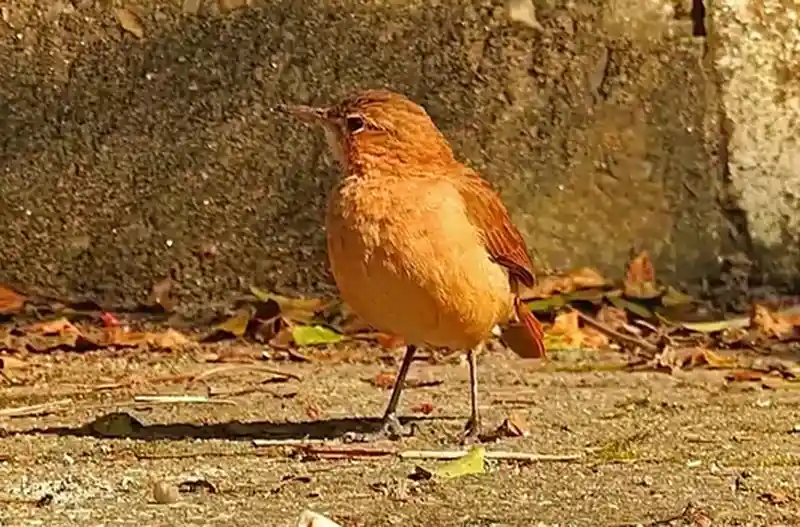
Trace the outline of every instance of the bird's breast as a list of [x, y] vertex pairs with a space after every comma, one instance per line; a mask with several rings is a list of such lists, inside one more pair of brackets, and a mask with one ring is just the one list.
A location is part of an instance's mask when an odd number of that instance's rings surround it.
[[408, 343], [463, 348], [473, 347], [488, 337], [493, 327], [507, 319], [512, 309], [511, 291], [505, 269], [491, 261], [478, 232], [468, 219], [464, 202], [456, 188], [445, 181], [429, 181], [423, 178], [394, 181], [384, 177], [378, 181], [347, 181], [331, 195], [328, 208], [327, 231], [329, 258], [334, 276], [344, 301], [365, 321], [377, 329], [403, 337]]

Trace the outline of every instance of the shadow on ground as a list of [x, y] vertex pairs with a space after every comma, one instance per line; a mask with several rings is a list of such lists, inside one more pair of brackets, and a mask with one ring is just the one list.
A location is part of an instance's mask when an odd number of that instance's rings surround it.
[[[258, 439], [289, 440], [293, 439], [328, 440], [375, 433], [379, 432], [382, 422], [377, 418], [359, 418], [331, 419], [302, 422], [287, 422], [283, 423], [263, 422], [242, 423], [237, 421], [209, 424], [196, 424], [182, 423], [147, 425], [142, 423], [125, 412], [115, 412], [103, 416], [86, 425], [75, 427], [53, 427], [33, 429], [14, 433], [17, 435], [50, 435], [80, 437], [113, 438], [126, 438], [149, 441], [166, 440], [218, 439], [233, 440], [249, 440]], [[410, 434], [414, 434], [418, 424], [424, 422], [460, 419], [455, 417], [439, 417], [433, 418], [404, 417], [399, 420], [408, 429]]]

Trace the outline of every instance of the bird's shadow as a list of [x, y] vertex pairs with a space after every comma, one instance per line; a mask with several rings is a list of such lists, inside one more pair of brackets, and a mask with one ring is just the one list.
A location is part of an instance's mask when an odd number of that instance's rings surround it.
[[[149, 441], [207, 439], [241, 440], [246, 441], [257, 439], [284, 440], [300, 439], [321, 440], [332, 440], [342, 438], [352, 434], [370, 434], [380, 431], [382, 421], [377, 418], [355, 418], [329, 419], [301, 422], [246, 422], [234, 421], [206, 424], [182, 423], [156, 424], [144, 424], [126, 412], [114, 412], [99, 417], [88, 424], [72, 427], [54, 427], [34, 428], [18, 432], [14, 435], [53, 435], [65, 437], [125, 438]], [[402, 425], [413, 430], [417, 424], [425, 422], [462, 419], [457, 417], [447, 416], [434, 417], [401, 417], [400, 421]]]

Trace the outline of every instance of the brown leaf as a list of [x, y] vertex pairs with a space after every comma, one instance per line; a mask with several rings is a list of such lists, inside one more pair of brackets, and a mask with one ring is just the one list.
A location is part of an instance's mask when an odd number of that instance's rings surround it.
[[732, 372], [725, 377], [726, 381], [731, 382], [753, 382], [762, 380], [762, 374], [759, 372], [751, 370], [739, 370]]
[[434, 411], [434, 407], [432, 403], [425, 402], [427, 403], [422, 403], [416, 406], [412, 407], [412, 412], [421, 413], [425, 415], [429, 415]]
[[699, 366], [706, 366], [713, 369], [726, 369], [735, 367], [737, 363], [736, 358], [722, 355], [705, 348], [700, 347], [686, 348], [675, 348], [667, 346], [654, 360], [655, 367], [665, 368], [673, 372], [681, 369], [692, 368]]
[[552, 275], [543, 277], [538, 279], [536, 285], [523, 291], [521, 298], [525, 300], [550, 297], [559, 294], [568, 294], [583, 289], [603, 288], [610, 283], [593, 269], [586, 267], [582, 267], [563, 275]]
[[218, 4], [221, 12], [227, 12], [244, 7], [248, 4], [248, 0], [218, 0]]
[[140, 40], [144, 37], [144, 29], [140, 17], [134, 12], [126, 8], [115, 8], [114, 13], [120, 26], [126, 31], [130, 33]]
[[627, 326], [628, 322], [627, 312], [623, 309], [608, 305], [604, 305], [598, 313], [596, 317], [598, 322], [614, 330], [618, 330]]
[[786, 504], [792, 501], [791, 496], [785, 492], [781, 490], [777, 490], [775, 491], [771, 491], [765, 492], [758, 496], [759, 500], [763, 501], [772, 505], [781, 505]]
[[793, 335], [795, 326], [800, 322], [797, 316], [783, 316], [771, 311], [766, 306], [755, 304], [752, 309], [750, 324], [750, 328], [756, 330], [764, 336], [781, 339]]
[[592, 328], [586, 327], [580, 327], [580, 321], [578, 312], [575, 309], [558, 314], [552, 326], [546, 333], [549, 341], [555, 339], [558, 344], [554, 347], [598, 349], [608, 345], [608, 337]]
[[15, 314], [21, 311], [25, 302], [25, 297], [17, 293], [6, 286], [0, 285], [0, 315], [10, 315]]
[[627, 297], [645, 299], [657, 297], [661, 292], [656, 282], [655, 271], [647, 251], [641, 251], [628, 265], [624, 282], [624, 292]]
[[364, 379], [369, 383], [378, 388], [385, 389], [389, 389], [393, 387], [396, 376], [394, 372], [381, 372], [371, 379]]
[[80, 330], [67, 319], [63, 317], [57, 319], [31, 324], [22, 329], [25, 334], [36, 334], [48, 336], [73, 335], [81, 334]]

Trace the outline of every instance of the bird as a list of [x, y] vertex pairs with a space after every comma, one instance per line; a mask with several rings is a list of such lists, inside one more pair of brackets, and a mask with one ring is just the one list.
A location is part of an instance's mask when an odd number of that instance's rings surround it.
[[329, 264], [342, 301], [366, 324], [385, 334], [399, 337], [407, 346], [377, 435], [394, 440], [404, 434], [396, 412], [407, 373], [418, 349], [425, 346], [466, 351], [470, 382], [470, 415], [463, 432], [464, 440], [477, 440], [481, 432], [476, 356], [491, 336], [502, 336], [502, 327], [522, 329], [523, 345], [512, 349], [524, 358], [545, 357], [542, 326], [520, 298], [525, 287], [533, 287], [536, 279], [526, 244], [498, 194], [477, 172], [457, 160], [451, 146], [424, 108], [404, 95], [384, 88], [359, 91], [328, 107], [280, 104], [276, 109], [309, 124], [322, 125], [331, 154], [341, 167], [341, 175], [328, 196], [325, 223]]

